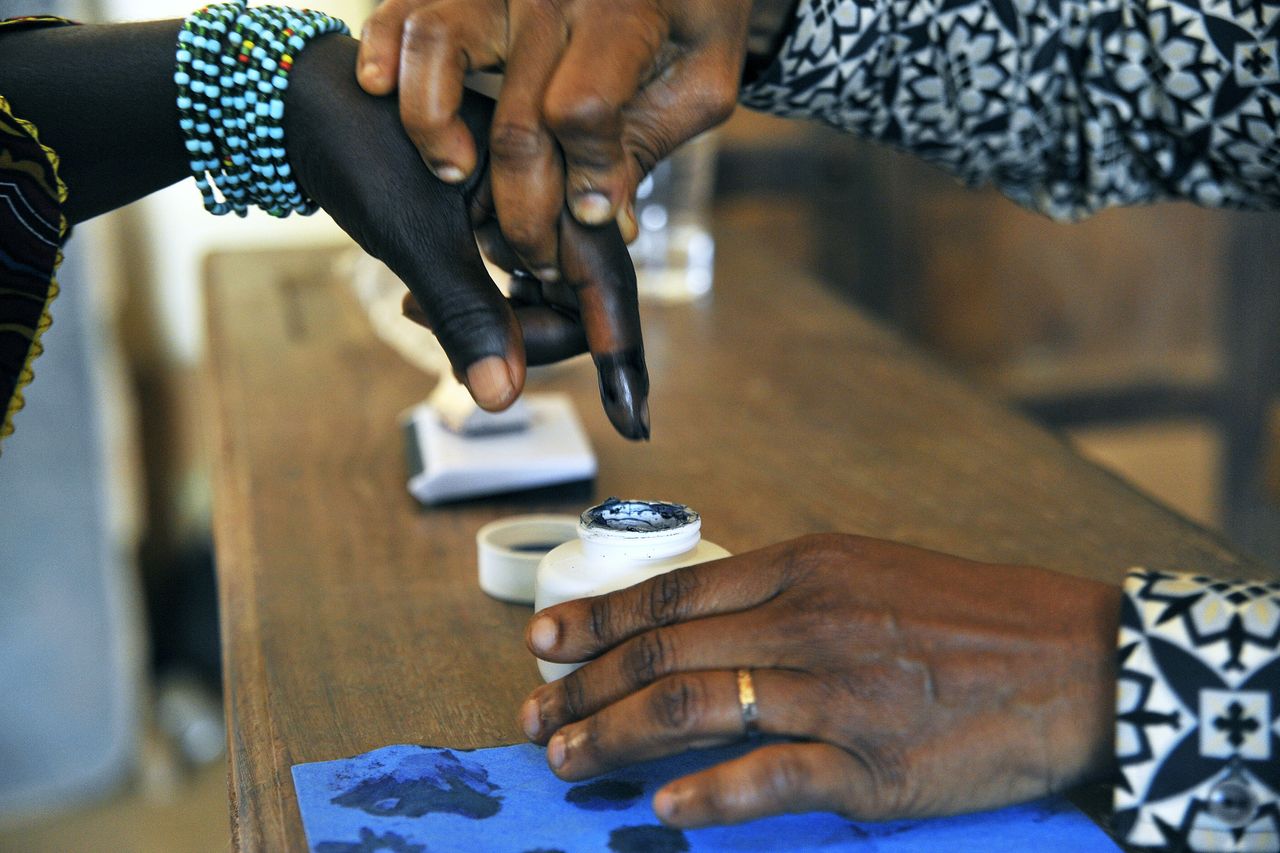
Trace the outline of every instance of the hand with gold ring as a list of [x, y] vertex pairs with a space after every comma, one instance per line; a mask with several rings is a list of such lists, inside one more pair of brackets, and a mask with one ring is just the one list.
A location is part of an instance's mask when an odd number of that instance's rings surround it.
[[536, 689], [519, 710], [520, 723], [532, 741], [547, 744], [548, 763], [566, 781], [587, 778], [628, 764], [741, 739], [755, 729], [774, 738], [739, 758], [669, 783], [654, 796], [654, 810], [669, 825], [684, 827], [736, 822], [783, 812], [833, 811], [861, 821], [933, 816], [991, 808], [1064, 790], [1106, 772], [1113, 761], [1114, 644], [1120, 609], [1120, 588], [1037, 568], [979, 563], [901, 544], [830, 533], [806, 537], [730, 558], [677, 570], [622, 591], [558, 605], [534, 615], [526, 631], [528, 648], [547, 661], [588, 662], [570, 675]]

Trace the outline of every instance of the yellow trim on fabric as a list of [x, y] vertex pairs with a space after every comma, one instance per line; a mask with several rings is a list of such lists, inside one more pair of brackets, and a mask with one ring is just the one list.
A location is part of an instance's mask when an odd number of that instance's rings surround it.
[[[56, 255], [48, 289], [40, 320], [33, 335], [31, 345], [0, 425], [0, 440], [14, 432], [13, 418], [25, 405], [23, 391], [34, 379], [34, 361], [43, 351], [41, 336], [52, 325], [51, 304], [61, 290], [55, 276], [64, 258], [61, 249]], [[40, 147], [46, 156], [55, 178], [57, 198], [60, 205], [65, 205], [68, 195], [67, 187], [60, 174], [60, 159], [54, 150], [40, 141], [38, 131], [34, 125], [13, 114], [8, 101], [0, 95], [0, 111], [18, 123]], [[59, 213], [59, 243], [65, 242], [69, 230], [65, 214]]]

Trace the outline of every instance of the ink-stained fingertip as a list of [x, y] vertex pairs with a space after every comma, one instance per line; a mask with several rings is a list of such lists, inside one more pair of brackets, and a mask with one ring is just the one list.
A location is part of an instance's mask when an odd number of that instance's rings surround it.
[[648, 440], [650, 436], [648, 405], [648, 377], [642, 361], [607, 359], [597, 359], [602, 403], [609, 419], [619, 434], [632, 441]]

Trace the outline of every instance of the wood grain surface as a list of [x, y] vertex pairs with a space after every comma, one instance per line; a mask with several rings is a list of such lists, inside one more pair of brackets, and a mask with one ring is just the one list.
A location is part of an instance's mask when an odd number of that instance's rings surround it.
[[[395, 742], [480, 747], [520, 742], [514, 711], [539, 678], [520, 638], [531, 609], [490, 600], [476, 586], [474, 532], [487, 521], [525, 511], [579, 512], [590, 499], [500, 498], [423, 510], [407, 494], [397, 413], [424, 398], [434, 383], [374, 338], [347, 284], [335, 273], [335, 251], [221, 254], [209, 264], [208, 318], [215, 441], [215, 529], [224, 651], [233, 834], [238, 849], [272, 851], [306, 849], [289, 770], [292, 764], [348, 756]], [[809, 531], [839, 530], [896, 539], [977, 559], [1031, 563], [1112, 581], [1133, 565], [1224, 574], [1265, 573], [1210, 536], [1077, 457], [1062, 441], [1007, 410], [873, 323], [817, 283], [773, 260], [767, 236], [728, 217], [719, 222], [715, 297], [698, 305], [647, 310], [646, 345], [653, 383], [651, 444], [630, 444], [613, 434], [599, 406], [593, 369], [585, 359], [535, 373], [528, 390], [561, 389], [573, 394], [600, 460], [595, 498], [617, 495], [685, 501], [703, 513], [705, 536], [737, 553]]]

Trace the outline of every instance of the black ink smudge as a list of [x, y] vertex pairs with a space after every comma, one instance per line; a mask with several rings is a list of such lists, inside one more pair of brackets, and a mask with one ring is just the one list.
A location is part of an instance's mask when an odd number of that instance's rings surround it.
[[488, 780], [487, 771], [480, 765], [462, 761], [449, 750], [440, 750], [426, 756], [415, 756], [413, 760], [401, 762], [391, 773], [362, 781], [355, 787], [332, 799], [333, 804], [362, 810], [371, 815], [417, 817], [430, 813], [450, 813], [474, 819], [492, 818], [501, 808], [501, 798], [493, 793], [500, 788]]
[[314, 849], [316, 853], [376, 853], [376, 851], [391, 851], [391, 853], [425, 853], [426, 849], [425, 845], [413, 844], [397, 834], [389, 831], [381, 836], [377, 836], [370, 828], [360, 828], [360, 842], [342, 842], [328, 841], [317, 844]]
[[575, 786], [565, 794], [565, 801], [582, 809], [590, 811], [612, 811], [625, 810], [644, 794], [643, 784], [625, 779], [604, 779]]
[[675, 829], [659, 825], [637, 825], [617, 828], [610, 833], [608, 849], [620, 853], [685, 853], [691, 849], [683, 832]]

